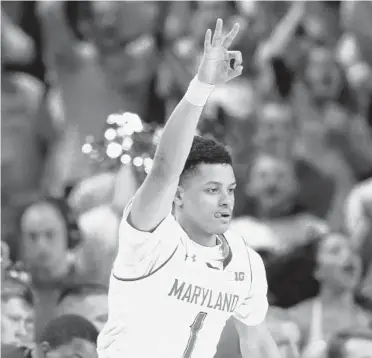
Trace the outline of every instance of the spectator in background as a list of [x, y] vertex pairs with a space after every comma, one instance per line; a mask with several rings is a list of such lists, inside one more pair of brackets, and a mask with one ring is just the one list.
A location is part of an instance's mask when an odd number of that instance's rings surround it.
[[113, 211], [109, 205], [95, 207], [82, 214], [77, 220], [65, 200], [48, 197], [35, 202], [26, 209], [21, 219], [21, 256], [32, 277], [33, 287], [38, 298], [37, 313], [37, 333], [39, 333], [52, 316], [62, 290], [67, 286], [87, 282], [95, 282], [104, 285], [108, 284], [112, 265], [117, 252], [117, 236], [119, 225], [119, 218]]
[[351, 244], [360, 254], [364, 267], [362, 280], [359, 293], [361, 301], [370, 310], [372, 310], [372, 267], [371, 263], [372, 251], [372, 178], [357, 185], [351, 192], [345, 204], [346, 227], [351, 239]]
[[2, 281], [1, 296], [1, 343], [7, 345], [12, 345], [18, 347], [32, 347], [34, 340], [34, 323], [35, 325], [34, 297], [30, 287], [26, 284], [19, 280], [8, 276]]
[[372, 348], [372, 331], [367, 329], [362, 329], [359, 327], [355, 327], [347, 330], [341, 331], [334, 335], [330, 341], [327, 349], [324, 358], [363, 358], [371, 356]]
[[59, 135], [57, 127], [50, 113], [43, 83], [31, 76], [23, 73], [16, 73], [5, 69], [6, 64], [15, 62], [20, 63], [29, 61], [32, 56], [33, 45], [31, 40], [2, 13], [1, 50], [2, 48], [1, 64], [2, 68], [1, 91], [2, 102], [1, 107], [2, 128], [1, 173], [1, 184], [2, 206], [1, 216], [3, 237], [8, 243], [13, 254], [17, 245], [15, 235], [15, 217], [19, 208], [39, 194], [43, 186], [47, 166], [54, 154], [54, 145]]
[[299, 190], [297, 192], [299, 203], [313, 214], [325, 219], [330, 208], [335, 189], [333, 181], [331, 177], [323, 173], [315, 166], [310, 162], [300, 156], [296, 152], [299, 140], [300, 132], [300, 123], [292, 107], [284, 102], [266, 102], [258, 112], [256, 131], [254, 138], [257, 150], [260, 152], [266, 153], [284, 160], [289, 160], [293, 161], [295, 171], [299, 186]]
[[26, 208], [21, 218], [21, 255], [26, 266], [32, 276], [33, 284], [42, 286], [59, 282], [69, 274], [72, 268], [72, 263], [70, 251], [80, 243], [79, 230], [76, 221], [67, 205], [63, 200], [50, 197], [46, 197], [33, 203]]
[[75, 256], [76, 258], [75, 263], [81, 282], [96, 282], [104, 285], [108, 284], [110, 278], [113, 263], [117, 254], [118, 240], [117, 242], [120, 221], [120, 217], [113, 211], [111, 206], [107, 205], [103, 205], [93, 208], [79, 217], [79, 225], [81, 234], [83, 239], [82, 244], [78, 249]]
[[255, 135], [255, 142], [258, 151], [266, 153], [284, 160], [293, 156], [293, 148], [296, 138], [297, 127], [292, 108], [288, 104], [277, 102], [265, 102], [258, 111], [256, 132]]
[[[316, 294], [317, 290], [317, 285], [312, 275], [314, 263], [313, 252], [319, 239], [329, 229], [324, 221], [309, 213], [298, 201], [298, 194], [299, 186], [295, 175], [293, 162], [281, 159], [268, 154], [261, 154], [256, 156], [251, 166], [249, 178], [245, 185], [247, 198], [251, 199], [246, 202], [245, 212], [249, 212], [253, 216], [273, 234], [264, 236], [269, 242], [268, 250], [263, 247], [260, 253], [264, 255], [266, 269], [269, 288], [269, 299], [271, 304], [285, 308], [297, 303]], [[249, 228], [247, 224], [244, 236], [242, 231], [245, 224], [241, 223], [238, 228], [244, 238], [248, 236], [247, 243], [253, 242], [249, 237]], [[242, 222], [244, 218], [246, 224], [253, 220], [245, 216], [238, 219]]]
[[[274, 98], [284, 100], [292, 105], [298, 119], [298, 142], [295, 154], [333, 180], [333, 193], [328, 212], [323, 217], [328, 219], [332, 228], [337, 229], [342, 228], [342, 215], [341, 206], [348, 192], [355, 183], [356, 177], [354, 170], [354, 162], [364, 161], [366, 146], [361, 150], [351, 152], [345, 157], [345, 151], [329, 142], [327, 134], [327, 123], [344, 123], [353, 109], [353, 96], [342, 69], [336, 60], [336, 56], [333, 50], [334, 42], [326, 29], [328, 25], [325, 21], [321, 21], [319, 11], [314, 13], [313, 7], [326, 6], [307, 2], [293, 2], [287, 13], [278, 24], [276, 28], [267, 40], [261, 44], [256, 55], [261, 71], [260, 77], [267, 78], [267, 92]], [[343, 143], [343, 147], [348, 146]]]
[[80, 315], [94, 324], [98, 331], [102, 329], [108, 318], [108, 287], [98, 284], [82, 284], [66, 288], [61, 294], [55, 312], [55, 316], [59, 316], [69, 314], [73, 314]]
[[296, 179], [294, 170], [293, 163], [279, 159], [267, 154], [261, 154], [256, 157], [251, 166], [250, 176], [246, 185], [247, 194], [252, 200], [252, 211], [253, 215], [271, 228], [279, 238], [279, 248], [276, 248], [282, 253], [288, 253], [296, 247], [306, 244], [311, 239], [311, 235], [314, 230], [326, 231], [326, 227], [323, 221], [308, 213], [298, 202], [298, 183]]
[[97, 357], [96, 348], [96, 343], [98, 335], [98, 332], [94, 325], [82, 317], [75, 315], [65, 315], [53, 319], [46, 327], [40, 338], [40, 345], [38, 349], [41, 353], [40, 357], [51, 358], [74, 357], [78, 356], [82, 358], [92, 358]]
[[318, 297], [303, 302], [289, 309], [290, 316], [300, 327], [302, 334], [302, 343], [304, 354], [313, 356], [313, 353], [324, 348], [332, 336], [339, 330], [358, 325], [367, 328], [371, 321], [371, 317], [356, 304], [354, 295], [360, 280], [362, 268], [360, 258], [352, 248], [347, 238], [337, 233], [331, 233], [327, 238], [320, 242], [317, 255], [317, 264], [314, 275], [320, 284], [320, 292]]
[[61, 289], [63, 285], [76, 279], [77, 272], [72, 253], [80, 243], [80, 233], [75, 219], [68, 206], [63, 200], [49, 197], [37, 201], [28, 206], [22, 215], [20, 224], [21, 234], [21, 256], [27, 269], [31, 273], [33, 289], [37, 297], [36, 314], [37, 334], [39, 334], [51, 317]]

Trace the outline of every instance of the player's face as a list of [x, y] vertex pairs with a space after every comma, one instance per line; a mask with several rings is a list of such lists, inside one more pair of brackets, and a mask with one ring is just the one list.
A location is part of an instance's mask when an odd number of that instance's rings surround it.
[[74, 338], [70, 343], [62, 345], [55, 349], [50, 350], [45, 354], [45, 358], [74, 358], [78, 357], [83, 358], [97, 358], [96, 345], [86, 340], [79, 338]]
[[30, 345], [33, 341], [34, 337], [34, 309], [22, 299], [18, 297], [12, 297], [1, 304], [1, 331], [2, 343], [17, 346], [21, 345], [26, 346]]
[[272, 210], [273, 209], [279, 209], [293, 199], [295, 196], [297, 185], [294, 171], [290, 164], [269, 156], [261, 156], [253, 166], [250, 175], [250, 180], [247, 187], [249, 194], [256, 198], [260, 205], [264, 208]]
[[236, 187], [235, 178], [232, 166], [228, 164], [200, 164], [185, 182], [181, 190], [180, 214], [183, 221], [189, 225], [195, 230], [210, 234], [221, 234], [225, 232], [230, 224], [234, 203], [234, 192]]
[[67, 265], [67, 230], [66, 225], [60, 213], [51, 205], [47, 203], [39, 203], [26, 210], [21, 222], [23, 254], [24, 261], [34, 277], [44, 281], [57, 276], [66, 270]]
[[67, 297], [61, 302], [57, 308], [57, 315], [72, 314], [80, 315], [87, 319], [96, 326], [96, 327], [100, 332], [108, 318], [108, 303], [107, 295], [103, 294], [92, 294], [84, 297], [76, 296], [71, 296]]
[[365, 339], [359, 338], [351, 338], [345, 343], [344, 350], [343, 358], [371, 358], [372, 354], [372, 340]]
[[320, 244], [320, 247], [318, 252], [316, 276], [321, 282], [336, 285], [339, 287], [350, 288], [354, 288], [359, 283], [361, 272], [361, 262], [359, 257], [352, 249], [347, 239], [340, 234], [332, 234]]

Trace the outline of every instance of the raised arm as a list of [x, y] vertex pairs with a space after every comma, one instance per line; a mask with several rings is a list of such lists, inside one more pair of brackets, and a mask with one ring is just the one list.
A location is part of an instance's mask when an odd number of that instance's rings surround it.
[[[132, 226], [139, 230], [146, 231], [153, 231], [170, 212], [180, 177], [192, 145], [198, 122], [205, 104], [211, 92], [216, 85], [223, 84], [242, 73], [242, 57], [240, 52], [227, 50], [238, 32], [239, 27], [237, 23], [227, 35], [223, 37], [223, 21], [218, 18], [214, 34], [208, 29], [205, 36], [204, 51], [203, 57], [196, 77], [192, 80], [186, 93], [171, 115], [165, 127], [155, 155], [152, 169], [135, 195], [132, 205], [129, 220]], [[235, 59], [234, 69], [229, 67], [230, 59]]]
[[293, 38], [298, 27], [301, 23], [306, 13], [306, 2], [293, 2], [286, 15], [281, 19], [279, 23], [274, 30], [267, 41], [260, 46], [256, 54], [256, 62], [261, 65], [266, 64], [268, 60], [275, 56], [281, 56], [286, 50], [289, 43]]

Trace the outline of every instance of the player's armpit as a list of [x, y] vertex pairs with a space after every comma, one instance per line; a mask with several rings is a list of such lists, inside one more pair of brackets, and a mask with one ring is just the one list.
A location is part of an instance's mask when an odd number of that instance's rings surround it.
[[249, 358], [253, 357], [262, 358], [281, 358], [280, 353], [278, 348], [265, 322], [255, 326], [249, 326], [237, 319], [234, 319], [236, 326], [238, 332], [241, 352], [243, 358]]

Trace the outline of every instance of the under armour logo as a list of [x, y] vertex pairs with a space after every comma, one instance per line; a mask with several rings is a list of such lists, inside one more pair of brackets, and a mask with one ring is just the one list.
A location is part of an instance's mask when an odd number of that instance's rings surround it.
[[196, 262], [196, 255], [194, 254], [190, 256], [187, 254], [186, 254], [185, 258], [186, 262], [189, 258], [190, 260], [191, 258], [192, 262]]

